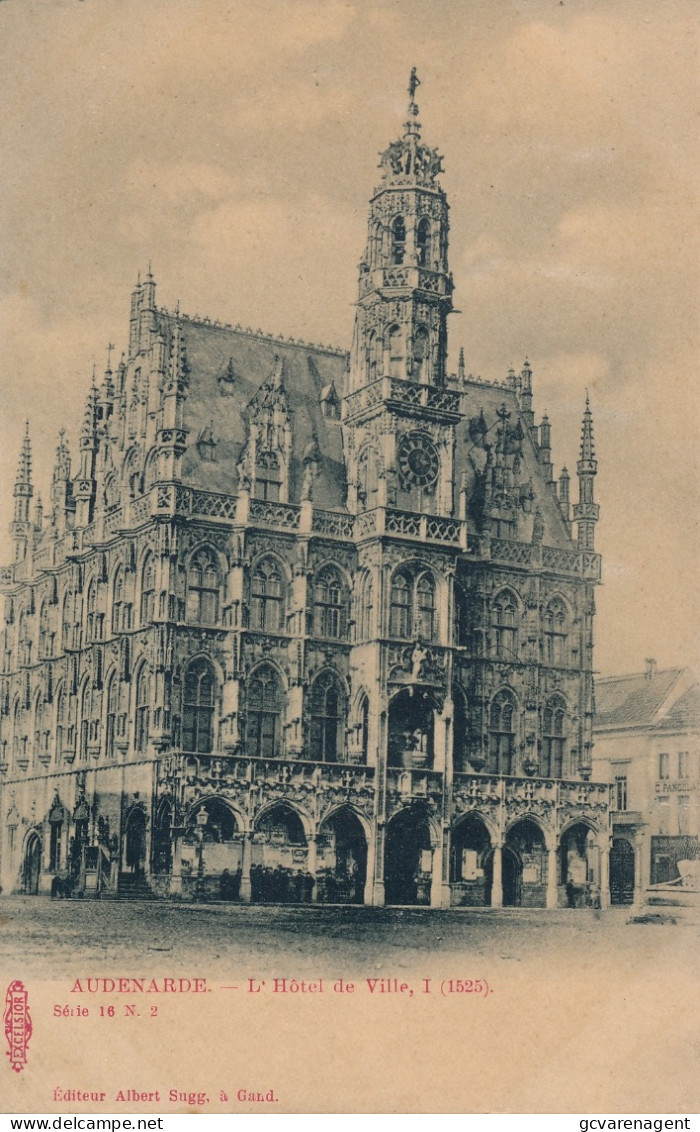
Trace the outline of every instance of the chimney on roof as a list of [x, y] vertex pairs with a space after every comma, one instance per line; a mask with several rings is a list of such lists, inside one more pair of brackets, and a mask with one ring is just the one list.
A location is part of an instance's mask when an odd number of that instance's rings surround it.
[[645, 661], [646, 668], [645, 675], [646, 679], [651, 680], [655, 676], [657, 668], [657, 663], [656, 659], [652, 658], [646, 658]]

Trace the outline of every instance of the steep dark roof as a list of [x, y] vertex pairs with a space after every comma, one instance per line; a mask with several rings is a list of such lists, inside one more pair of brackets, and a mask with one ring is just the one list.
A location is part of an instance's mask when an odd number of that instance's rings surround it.
[[595, 728], [612, 727], [641, 727], [653, 725], [656, 721], [656, 715], [684, 670], [673, 668], [657, 671], [651, 677], [643, 673], [597, 680], [595, 685], [596, 705]]
[[[340, 422], [324, 416], [320, 402], [325, 388], [333, 383], [340, 398], [346, 391], [347, 355], [344, 351], [268, 337], [263, 334], [182, 317], [183, 332], [189, 368], [189, 390], [185, 408], [185, 423], [189, 431], [187, 452], [183, 462], [183, 481], [204, 490], [236, 493], [238, 480], [236, 467], [246, 436], [243, 414], [260, 385], [273, 374], [276, 355], [284, 362], [283, 380], [292, 413], [293, 450], [290, 501], [299, 501], [302, 478], [302, 459], [315, 431], [323, 463], [314, 487], [314, 503], [321, 508], [343, 508], [345, 480]], [[214, 440], [215, 460], [203, 459], [196, 444], [199, 437]], [[169, 338], [173, 317], [160, 311], [160, 325]], [[211, 449], [203, 446], [206, 455]]]
[[663, 717], [657, 725], [656, 730], [663, 731], [682, 731], [700, 728], [700, 685], [694, 685], [685, 692]]

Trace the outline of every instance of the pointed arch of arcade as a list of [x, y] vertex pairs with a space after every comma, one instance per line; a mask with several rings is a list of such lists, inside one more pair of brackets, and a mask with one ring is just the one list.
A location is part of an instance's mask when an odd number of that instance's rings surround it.
[[159, 800], [155, 812], [151, 848], [152, 873], [157, 874], [169, 874], [172, 868], [173, 860], [172, 833], [172, 823], [175, 807], [174, 800], [171, 795], [166, 795]]
[[459, 815], [453, 822], [450, 841], [450, 883], [457, 888], [453, 895], [453, 903], [474, 906], [489, 906], [491, 902], [493, 863], [493, 847], [499, 841], [498, 829], [487, 816], [476, 810], [471, 810]]
[[200, 796], [190, 806], [185, 817], [185, 826], [192, 831], [197, 826], [197, 814], [203, 810], [208, 814], [208, 822], [203, 827], [204, 840], [220, 843], [232, 840], [238, 835], [248, 833], [251, 828], [244, 811], [227, 797], [214, 793]]
[[502, 854], [503, 906], [521, 906], [544, 907], [546, 903], [546, 889], [547, 851], [551, 841], [551, 834], [536, 814], [528, 812], [513, 818], [506, 826]]
[[308, 844], [315, 832], [314, 822], [310, 814], [293, 801], [285, 799], [276, 799], [263, 806], [257, 813], [253, 822], [253, 831], [259, 831], [261, 825], [269, 817], [279, 813], [283, 816], [290, 815], [300, 823], [304, 839], [304, 844]]
[[[401, 807], [387, 822], [384, 855], [385, 901], [388, 905], [425, 905], [430, 903], [430, 887], [432, 876], [432, 853], [439, 843], [440, 831], [426, 804], [419, 803]], [[431, 853], [430, 872], [425, 867], [424, 854]]]
[[558, 884], [564, 886], [568, 907], [585, 907], [597, 902], [599, 896], [600, 874], [600, 848], [598, 839], [601, 831], [591, 819], [583, 817], [569, 821], [560, 831], [558, 841]]
[[327, 866], [323, 880], [319, 887], [318, 898], [320, 902], [362, 904], [364, 900], [367, 872], [368, 849], [371, 833], [371, 826], [365, 815], [349, 803], [341, 803], [332, 807], [323, 817], [318, 826], [318, 839], [322, 844], [328, 830], [332, 830], [334, 856], [333, 868]]

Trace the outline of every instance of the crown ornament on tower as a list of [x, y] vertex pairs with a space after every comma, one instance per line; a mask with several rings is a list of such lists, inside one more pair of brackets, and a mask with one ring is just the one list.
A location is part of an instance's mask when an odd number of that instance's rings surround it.
[[379, 167], [382, 171], [383, 184], [415, 185], [434, 186], [438, 175], [442, 172], [443, 157], [437, 150], [422, 143], [418, 118], [419, 109], [415, 99], [416, 90], [420, 82], [414, 66], [411, 72], [408, 89], [409, 96], [408, 115], [402, 138], [392, 143], [381, 153]]

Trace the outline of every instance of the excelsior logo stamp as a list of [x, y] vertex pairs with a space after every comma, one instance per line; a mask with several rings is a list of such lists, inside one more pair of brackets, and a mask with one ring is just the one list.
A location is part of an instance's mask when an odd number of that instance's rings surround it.
[[18, 1073], [25, 1067], [27, 1060], [27, 1050], [32, 1031], [32, 1025], [28, 1005], [28, 993], [22, 982], [15, 979], [8, 987], [6, 995], [4, 1019], [5, 1033], [9, 1048], [7, 1052], [12, 1069]]

